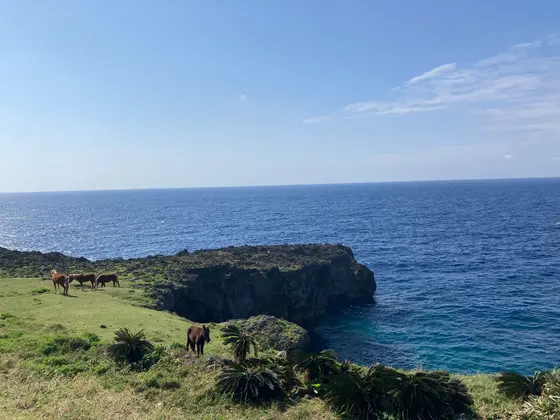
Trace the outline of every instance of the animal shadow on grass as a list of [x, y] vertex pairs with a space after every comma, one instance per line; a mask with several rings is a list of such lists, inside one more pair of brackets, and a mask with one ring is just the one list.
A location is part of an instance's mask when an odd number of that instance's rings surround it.
[[71, 294], [66, 295], [62, 294], [61, 296], [69, 298], [76, 298], [79, 296], [73, 295], [69, 295]]

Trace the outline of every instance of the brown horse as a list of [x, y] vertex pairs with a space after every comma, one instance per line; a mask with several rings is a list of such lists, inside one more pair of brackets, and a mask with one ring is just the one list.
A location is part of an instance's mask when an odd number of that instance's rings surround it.
[[73, 280], [75, 280], [80, 283], [83, 292], [84, 285], [83, 287], [83, 282], [90, 282], [91, 284], [91, 288], [94, 289], [96, 278], [95, 274], [86, 274], [80, 273], [82, 274], [72, 274], [68, 275], [69, 281], [70, 284]]
[[63, 274], [59, 274], [54, 268], [51, 272], [52, 279], [55, 290], [55, 295], [57, 292], [57, 290], [60, 294], [60, 287], [64, 288], [63, 289], [63, 294], [68, 296], [69, 280], [67, 276]]
[[97, 278], [95, 282], [95, 288], [96, 288], [101, 284], [105, 288], [105, 284], [109, 282], [113, 282], [113, 286], [114, 288], [117, 284], [120, 288], [120, 282], [119, 284], [118, 276], [115, 274], [102, 274], [97, 277]]
[[201, 355], [203, 354], [204, 346], [206, 342], [210, 342], [210, 328], [205, 326], [197, 326], [193, 325], [188, 328], [187, 333], [187, 353], [190, 345], [190, 347], [193, 352], [195, 352], [195, 344], [196, 346], [196, 353]]

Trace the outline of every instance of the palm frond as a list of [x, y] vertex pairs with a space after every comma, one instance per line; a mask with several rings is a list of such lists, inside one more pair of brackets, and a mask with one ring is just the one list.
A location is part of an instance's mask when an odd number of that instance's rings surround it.
[[143, 330], [136, 332], [132, 332], [127, 328], [123, 328], [116, 331], [114, 339], [114, 343], [109, 346], [107, 350], [108, 354], [116, 361], [125, 361], [129, 363], [139, 362], [143, 357], [154, 350], [154, 345], [147, 339]]
[[227, 367], [219, 374], [216, 385], [218, 392], [232, 396], [235, 399], [246, 402], [251, 401], [256, 402], [269, 400], [274, 396], [281, 392], [280, 382], [277, 375], [272, 370], [260, 367], [250, 367], [240, 364], [234, 364]]
[[332, 350], [324, 350], [318, 353], [307, 353], [300, 351], [293, 351], [287, 356], [290, 363], [297, 372], [304, 372], [307, 381], [312, 381], [338, 372], [338, 364], [336, 358], [336, 353]]
[[537, 372], [532, 376], [526, 376], [510, 371], [505, 371], [500, 373], [496, 379], [498, 383], [498, 388], [499, 392], [511, 399], [517, 399], [524, 400], [532, 395], [539, 396], [542, 392], [543, 386], [546, 381], [546, 374], [542, 372]]
[[231, 346], [235, 359], [240, 362], [244, 361], [250, 353], [252, 347], [255, 357], [257, 357], [258, 351], [257, 343], [253, 335], [242, 330], [236, 325], [230, 324], [225, 327], [223, 333], [224, 343]]
[[441, 377], [439, 373], [429, 372], [418, 372], [410, 375], [403, 375], [400, 385], [392, 391], [393, 403], [398, 418], [407, 420], [426, 419], [447, 419], [452, 417], [454, 413], [449, 400], [446, 385], [441, 381]]

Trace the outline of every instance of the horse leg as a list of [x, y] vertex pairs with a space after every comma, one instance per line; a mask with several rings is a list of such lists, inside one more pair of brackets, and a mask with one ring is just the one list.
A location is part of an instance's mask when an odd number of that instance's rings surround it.
[[190, 343], [190, 346], [193, 353], [196, 353], [195, 348], [195, 344], [192, 340]]
[[200, 354], [203, 355], [204, 347], [204, 341], [200, 346]]
[[53, 284], [55, 292], [56, 295], [57, 292], [57, 284], [53, 279]]
[[187, 340], [186, 349], [187, 353], [189, 351], [190, 341], [189, 337], [187, 335]]

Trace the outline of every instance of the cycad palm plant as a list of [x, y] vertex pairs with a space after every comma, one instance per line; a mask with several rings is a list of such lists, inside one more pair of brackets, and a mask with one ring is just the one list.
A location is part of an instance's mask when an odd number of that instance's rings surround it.
[[365, 374], [358, 369], [348, 368], [331, 377], [329, 381], [326, 385], [325, 398], [328, 403], [340, 414], [359, 419], [377, 419], [379, 414], [390, 407], [387, 395], [389, 391], [395, 388], [402, 375], [395, 370], [376, 365], [370, 368]]
[[498, 388], [499, 392], [512, 399], [526, 400], [530, 395], [539, 396], [542, 392], [543, 386], [546, 381], [546, 373], [542, 372], [537, 372], [532, 376], [527, 376], [521, 375], [515, 372], [507, 371], [500, 373], [496, 379], [498, 383]]
[[451, 419], [456, 414], [468, 412], [473, 401], [464, 385], [459, 381], [451, 378], [447, 372], [434, 371], [436, 372], [418, 372], [406, 375], [402, 374], [397, 386], [388, 392], [392, 399], [393, 407], [397, 418], [405, 420], [430, 419]]
[[241, 363], [245, 361], [252, 348], [256, 358], [257, 356], [257, 343], [253, 335], [241, 329], [236, 325], [231, 324], [226, 326], [223, 332], [224, 344], [231, 345], [233, 352], [235, 362]]
[[116, 331], [114, 339], [115, 342], [108, 347], [107, 351], [110, 357], [119, 362], [125, 361], [129, 363], [134, 363], [140, 361], [146, 355], [150, 353], [154, 350], [154, 345], [147, 339], [143, 330], [136, 332], [132, 332], [127, 328], [122, 328]]
[[320, 352], [311, 354], [299, 351], [295, 351], [289, 354], [288, 358], [295, 371], [304, 373], [306, 382], [317, 380], [317, 379], [331, 375], [338, 372], [337, 354], [332, 350], [327, 349]]
[[221, 393], [229, 395], [238, 400], [243, 402], [252, 401], [265, 401], [270, 399], [281, 392], [281, 385], [277, 375], [271, 370], [261, 366], [251, 367], [240, 364], [234, 364], [227, 367], [219, 374], [217, 382], [217, 390]]

